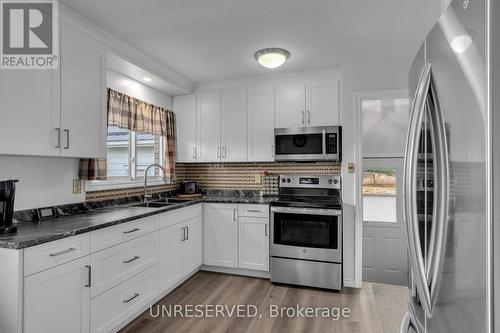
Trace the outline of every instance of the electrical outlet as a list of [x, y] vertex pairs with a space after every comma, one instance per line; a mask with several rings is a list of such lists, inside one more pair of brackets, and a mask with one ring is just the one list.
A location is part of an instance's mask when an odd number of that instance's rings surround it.
[[73, 182], [73, 194], [78, 194], [82, 192], [82, 189], [81, 180], [77, 179], [74, 179]]
[[348, 164], [348, 173], [354, 173], [355, 171], [355, 163], [351, 162], [349, 163]]
[[255, 183], [256, 183], [260, 184], [261, 182], [261, 174], [255, 174]]

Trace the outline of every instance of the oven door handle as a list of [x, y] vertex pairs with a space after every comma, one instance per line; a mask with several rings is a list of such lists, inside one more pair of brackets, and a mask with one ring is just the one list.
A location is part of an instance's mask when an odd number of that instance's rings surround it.
[[282, 207], [274, 206], [272, 207], [271, 208], [271, 212], [284, 213], [296, 214], [315, 215], [341, 216], [343, 211], [339, 210], [327, 209], [305, 208], [287, 207]]

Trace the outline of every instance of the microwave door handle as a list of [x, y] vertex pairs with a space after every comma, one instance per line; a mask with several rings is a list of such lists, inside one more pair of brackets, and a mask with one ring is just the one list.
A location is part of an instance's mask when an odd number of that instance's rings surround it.
[[326, 130], [322, 130], [322, 153], [325, 160], [327, 158], [326, 143]]

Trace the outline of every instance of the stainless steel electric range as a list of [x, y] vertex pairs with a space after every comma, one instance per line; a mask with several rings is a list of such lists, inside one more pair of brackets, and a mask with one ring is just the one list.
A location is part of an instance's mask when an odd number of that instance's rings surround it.
[[279, 199], [272, 203], [271, 210], [270, 247], [271, 281], [275, 282], [339, 290], [342, 288], [342, 215], [341, 182], [340, 176], [303, 176], [281, 175], [280, 180]]

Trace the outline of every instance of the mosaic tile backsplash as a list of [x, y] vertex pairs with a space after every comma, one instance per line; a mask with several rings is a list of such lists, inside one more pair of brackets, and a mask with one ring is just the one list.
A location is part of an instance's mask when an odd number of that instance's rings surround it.
[[[341, 171], [341, 164], [337, 162], [302, 162], [298, 163], [290, 162], [243, 162], [239, 163], [176, 163], [176, 183], [183, 181], [196, 181], [202, 190], [221, 189], [254, 190], [259, 190], [266, 195], [272, 195], [276, 193], [276, 175], [284, 174], [307, 175], [340, 175]], [[120, 198], [142, 194], [143, 187], [131, 188], [86, 192], [86, 201], [95, 201]], [[171, 185], [151, 186], [150, 193], [155, 193], [173, 190], [177, 189], [178, 184], [169, 184]], [[263, 176], [266, 172], [270, 176]]]

